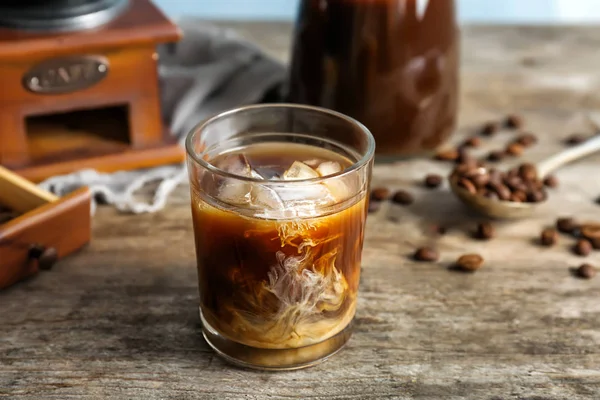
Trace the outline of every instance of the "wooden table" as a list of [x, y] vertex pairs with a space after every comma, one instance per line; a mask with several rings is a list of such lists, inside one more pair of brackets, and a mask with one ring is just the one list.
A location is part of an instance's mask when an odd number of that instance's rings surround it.
[[[475, 241], [468, 236], [479, 218], [466, 212], [445, 188], [433, 192], [420, 188], [418, 182], [428, 172], [446, 173], [449, 166], [423, 159], [375, 167], [374, 184], [411, 190], [419, 199], [412, 207], [387, 206], [369, 217], [356, 331], [347, 348], [329, 361], [311, 369], [285, 373], [265, 373], [234, 369], [216, 357], [201, 338], [197, 311], [198, 299], [188, 188], [181, 186], [164, 211], [149, 215], [121, 215], [109, 208], [100, 209], [94, 220], [93, 243], [84, 251], [58, 264], [53, 270], [0, 294], [0, 396], [15, 399], [257, 399], [261, 398], [528, 399], [600, 399], [600, 277], [589, 281], [573, 278], [568, 269], [585, 261], [569, 252], [572, 241], [564, 236], [554, 249], [541, 248], [533, 243], [543, 226], [552, 225], [557, 215], [575, 215], [582, 218], [600, 218], [600, 206], [593, 202], [600, 193], [600, 158], [590, 158], [559, 171], [560, 187], [552, 192], [551, 202], [536, 216], [526, 221], [496, 224], [497, 238], [487, 242]], [[540, 135], [540, 143], [526, 152], [525, 158], [535, 161], [562, 148], [561, 139], [575, 129], [564, 125], [582, 109], [600, 109], [600, 28], [496, 27], [466, 27], [463, 32], [464, 62], [462, 72], [461, 132], [454, 140], [473, 133], [483, 122], [517, 110], [526, 117], [528, 129]], [[284, 61], [287, 56], [290, 26], [282, 24], [246, 25], [234, 25]], [[487, 264], [475, 274], [453, 273], [446, 268], [458, 255], [468, 251], [481, 252]], [[417, 264], [407, 257], [418, 244], [433, 243], [441, 250], [441, 261], [433, 264]], [[438, 237], [429, 234], [429, 226], [439, 222], [451, 227], [447, 235]], [[499, 147], [514, 136], [505, 132], [486, 142], [486, 148]], [[600, 265], [600, 252], [584, 259]]]

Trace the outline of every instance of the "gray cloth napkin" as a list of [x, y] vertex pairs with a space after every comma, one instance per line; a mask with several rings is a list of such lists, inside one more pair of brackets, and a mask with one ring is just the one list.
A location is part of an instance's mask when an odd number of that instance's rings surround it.
[[[277, 92], [285, 77], [285, 66], [265, 53], [259, 48], [233, 32], [193, 18], [187, 18], [176, 22], [185, 35], [180, 42], [163, 46], [158, 49], [160, 57], [159, 70], [163, 118], [182, 146], [188, 132], [198, 123], [213, 115], [231, 108], [261, 102], [269, 92]], [[173, 190], [187, 179], [187, 171], [184, 163], [147, 169], [112, 173], [99, 173], [95, 170], [85, 169], [71, 174], [52, 177], [41, 183], [41, 187], [60, 196], [67, 194], [83, 186], [88, 186], [94, 196], [92, 214], [96, 208], [96, 201], [110, 204], [124, 212], [138, 213], [155, 212], [163, 208]], [[148, 201], [140, 199], [136, 194], [139, 190], [150, 186], [154, 188]]]

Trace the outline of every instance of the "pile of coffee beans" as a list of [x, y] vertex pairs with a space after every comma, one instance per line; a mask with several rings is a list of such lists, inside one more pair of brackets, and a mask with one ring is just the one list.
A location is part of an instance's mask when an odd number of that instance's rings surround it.
[[[460, 164], [452, 171], [452, 179], [456, 180], [458, 186], [475, 195], [479, 195], [490, 199], [515, 202], [528, 202], [535, 203], [544, 201], [547, 197], [544, 181], [538, 178], [537, 171], [534, 165], [528, 163], [524, 163], [506, 172], [502, 172], [494, 168], [486, 168], [477, 164]], [[556, 182], [552, 181], [552, 185]]]

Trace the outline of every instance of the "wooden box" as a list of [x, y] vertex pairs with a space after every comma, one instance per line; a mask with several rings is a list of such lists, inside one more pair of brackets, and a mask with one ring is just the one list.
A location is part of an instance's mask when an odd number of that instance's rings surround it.
[[73, 32], [29, 32], [0, 27], [0, 164], [33, 182], [38, 182], [52, 176], [69, 173], [84, 168], [91, 168], [104, 172], [151, 167], [164, 164], [178, 163], [184, 161], [184, 151], [164, 125], [161, 116], [156, 45], [173, 42], [181, 38], [181, 31], [150, 0], [130, 0], [128, 9], [114, 20], [99, 28]]
[[32, 183], [0, 166], [0, 205], [19, 215], [15, 218], [0, 224], [0, 290], [9, 287], [15, 283], [35, 275], [41, 269], [50, 269], [56, 261], [80, 249], [91, 240], [91, 196], [88, 188], [82, 188], [62, 198], [41, 189]]

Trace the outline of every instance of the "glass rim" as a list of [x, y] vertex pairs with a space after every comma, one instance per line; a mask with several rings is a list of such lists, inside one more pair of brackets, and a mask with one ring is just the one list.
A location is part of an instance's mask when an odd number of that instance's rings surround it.
[[[365, 166], [373, 159], [375, 151], [375, 140], [369, 129], [363, 124], [357, 120], [345, 114], [329, 109], [321, 107], [300, 104], [286, 103], [264, 103], [238, 107], [221, 112], [195, 125], [187, 135], [185, 142], [186, 153], [193, 161], [210, 172], [226, 178], [234, 179], [246, 182], [257, 183], [265, 185], [280, 184], [291, 185], [322, 182], [327, 180], [344, 176], [359, 170]], [[293, 180], [268, 180], [238, 175], [219, 168], [199, 157], [197, 153], [193, 148], [193, 139], [208, 126], [218, 121], [233, 116], [238, 113], [249, 110], [258, 109], [276, 109], [274, 108], [293, 109], [301, 109], [313, 111], [329, 115], [349, 123], [358, 127], [361, 132], [365, 135], [367, 142], [367, 149], [356, 162], [354, 162], [347, 168], [333, 174], [313, 178]], [[317, 136], [311, 133], [306, 133], [307, 136]], [[286, 132], [280, 132], [282, 135]]]

